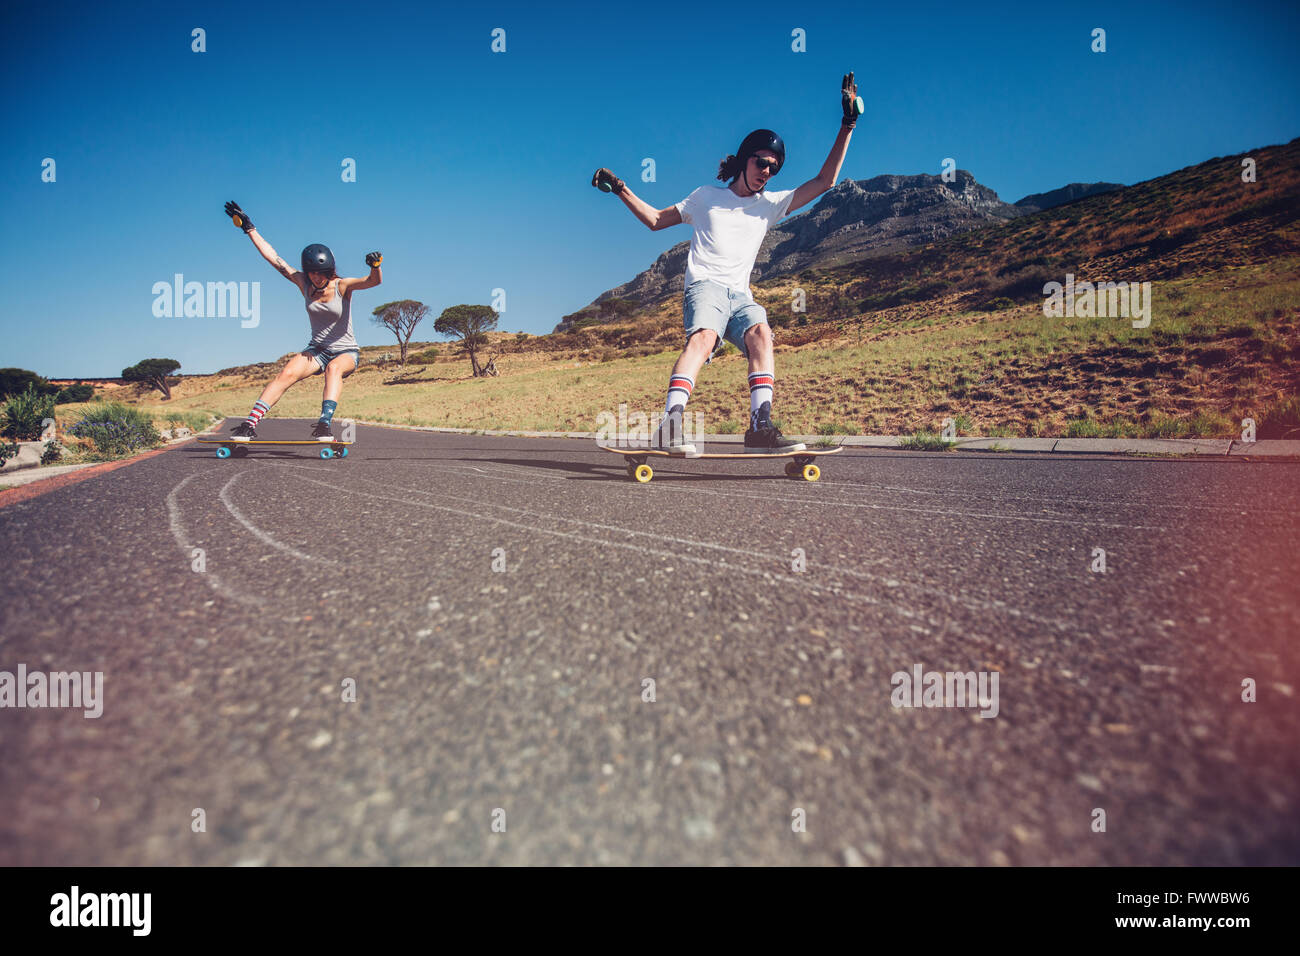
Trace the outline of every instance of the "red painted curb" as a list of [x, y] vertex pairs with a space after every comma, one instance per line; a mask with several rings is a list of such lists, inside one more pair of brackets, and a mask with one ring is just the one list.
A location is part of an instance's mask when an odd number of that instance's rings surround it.
[[[72, 485], [111, 471], [163, 454], [175, 448], [180, 448], [194, 439], [188, 439], [184, 442], [146, 452], [125, 460], [108, 462], [50, 478], [37, 481], [0, 492], [0, 508], [19, 502], [29, 500], [58, 489]], [[0, 475], [0, 483], [4, 477]]]

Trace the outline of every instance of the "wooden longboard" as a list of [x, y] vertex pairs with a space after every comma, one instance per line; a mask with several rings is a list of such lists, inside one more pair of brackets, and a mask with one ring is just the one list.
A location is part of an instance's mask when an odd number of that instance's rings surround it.
[[667, 457], [682, 460], [709, 459], [766, 459], [781, 458], [792, 459], [786, 464], [785, 471], [788, 477], [812, 481], [818, 481], [821, 469], [812, 461], [819, 456], [834, 454], [843, 451], [843, 446], [821, 449], [805, 449], [798, 451], [771, 453], [736, 452], [716, 453], [703, 453], [691, 456], [673, 454], [665, 450], [646, 447], [597, 445], [601, 449], [622, 455], [627, 463], [628, 476], [640, 483], [650, 482], [654, 472], [646, 462], [649, 456]]
[[348, 447], [355, 442], [311, 440], [272, 440], [258, 439], [243, 441], [233, 440], [229, 438], [198, 438], [197, 443], [217, 445], [216, 454], [218, 458], [228, 458], [235, 454], [242, 455], [246, 453], [247, 446], [262, 445], [314, 445], [320, 447], [320, 457], [324, 459], [335, 457], [348, 457]]

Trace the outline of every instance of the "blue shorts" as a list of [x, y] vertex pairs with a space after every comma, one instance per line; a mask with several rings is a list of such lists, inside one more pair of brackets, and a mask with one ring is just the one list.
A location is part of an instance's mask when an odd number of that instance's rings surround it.
[[318, 364], [319, 370], [323, 372], [330, 362], [341, 355], [352, 354], [355, 362], [354, 369], [360, 365], [360, 353], [358, 348], [348, 348], [336, 350], [309, 344], [301, 353], [314, 359]]
[[696, 280], [685, 289], [683, 315], [687, 339], [697, 331], [711, 330], [719, 337], [714, 351], [724, 340], [733, 344], [748, 358], [748, 354], [744, 341], [744, 335], [753, 326], [766, 323], [766, 310], [754, 301], [748, 291], [732, 290], [713, 280]]

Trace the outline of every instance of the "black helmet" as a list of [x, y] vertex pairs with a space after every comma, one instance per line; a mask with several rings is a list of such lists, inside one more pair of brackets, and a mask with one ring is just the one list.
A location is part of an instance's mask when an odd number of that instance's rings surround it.
[[306, 273], [313, 272], [323, 273], [332, 276], [335, 272], [335, 259], [329, 248], [322, 244], [313, 244], [308, 246], [302, 251], [301, 258], [302, 271]]
[[766, 149], [776, 154], [778, 163], [777, 168], [773, 171], [773, 175], [779, 172], [785, 161], [785, 147], [781, 138], [774, 131], [767, 129], [758, 129], [747, 135], [742, 142], [735, 155], [743, 163], [747, 163], [750, 156]]

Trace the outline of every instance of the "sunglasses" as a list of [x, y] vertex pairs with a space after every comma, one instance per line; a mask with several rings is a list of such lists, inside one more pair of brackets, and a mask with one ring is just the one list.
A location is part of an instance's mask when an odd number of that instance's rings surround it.
[[758, 167], [760, 171], [765, 170], [771, 170], [774, 174], [780, 164], [778, 160], [767, 159], [754, 156], [750, 158]]

